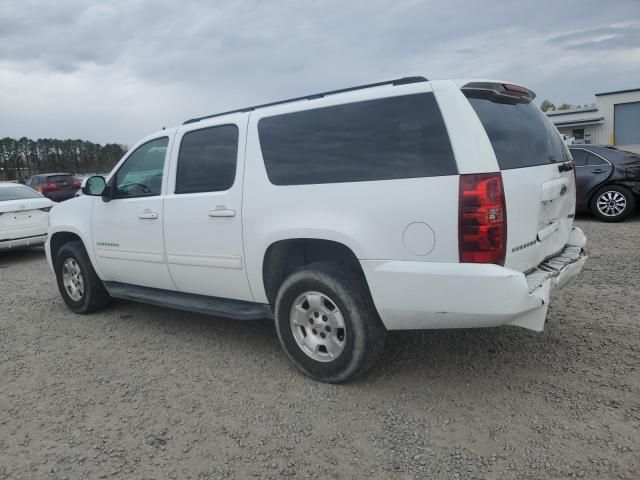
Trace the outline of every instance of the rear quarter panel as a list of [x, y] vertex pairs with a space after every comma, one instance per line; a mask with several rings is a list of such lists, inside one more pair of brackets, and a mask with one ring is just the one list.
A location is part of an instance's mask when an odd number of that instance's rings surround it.
[[[268, 178], [260, 146], [257, 125], [261, 118], [291, 112], [377, 98], [432, 91], [429, 83], [396, 87], [382, 87], [372, 91], [333, 96], [300, 104], [285, 105], [254, 111], [250, 116], [246, 150], [245, 187], [243, 201], [244, 244], [248, 278], [256, 301], [267, 302], [262, 277], [263, 258], [268, 247], [276, 241], [293, 238], [311, 238], [337, 241], [349, 247], [359, 260], [388, 260], [438, 262], [458, 262], [457, 232], [458, 226], [458, 175], [436, 177], [360, 182], [310, 185], [278, 186], [271, 184]], [[429, 253], [418, 255], [411, 253], [405, 244], [405, 231], [412, 223], [424, 223], [433, 232], [432, 245]], [[455, 122], [457, 127], [464, 123], [455, 113], [457, 98], [453, 92], [453, 104], [444, 106], [452, 113], [444, 123]], [[471, 145], [459, 153], [475, 151]], [[481, 153], [474, 153], [479, 162], [483, 160]], [[455, 85], [451, 84], [448, 88], [455, 90]], [[483, 166], [491, 169], [490, 163]], [[443, 108], [437, 95], [438, 104]]]

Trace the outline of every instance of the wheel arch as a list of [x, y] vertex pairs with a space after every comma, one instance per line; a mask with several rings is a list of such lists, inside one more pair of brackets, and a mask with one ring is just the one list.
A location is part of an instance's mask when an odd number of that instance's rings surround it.
[[592, 189], [588, 194], [588, 202], [587, 204], [590, 209], [598, 191], [604, 188], [615, 187], [621, 187], [625, 189], [630, 191], [635, 198], [639, 198], [632, 189], [628, 186], [623, 183], [614, 180], [612, 181], [604, 182], [592, 188]]
[[65, 244], [71, 241], [80, 241], [83, 245], [94, 269], [99, 278], [103, 278], [101, 272], [94, 257], [94, 253], [91, 247], [91, 242], [86, 239], [82, 232], [71, 226], [58, 226], [54, 231], [50, 231], [48, 240], [46, 246], [46, 252], [50, 262], [50, 267], [54, 269], [57, 255], [61, 247]]
[[367, 290], [368, 285], [360, 263], [353, 249], [339, 241], [321, 238], [313, 238], [299, 237], [282, 239], [274, 241], [266, 248], [262, 258], [262, 281], [266, 297], [269, 303], [273, 304], [278, 291], [285, 279], [294, 271], [306, 265], [320, 261], [334, 261], [348, 267], [361, 274]]
[[[84, 246], [84, 242], [80, 236], [76, 233], [69, 231], [59, 231], [52, 234], [49, 242], [52, 261], [54, 262], [57, 257], [58, 253], [64, 244], [68, 243], [72, 241], [81, 241]], [[86, 244], [85, 247], [86, 250]]]

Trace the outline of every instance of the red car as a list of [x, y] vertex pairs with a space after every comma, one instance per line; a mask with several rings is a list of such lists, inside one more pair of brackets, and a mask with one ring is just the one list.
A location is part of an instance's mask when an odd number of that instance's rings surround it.
[[31, 177], [24, 183], [28, 186], [36, 190], [46, 197], [56, 202], [63, 201], [74, 197], [76, 192], [81, 188], [81, 181], [69, 173], [51, 173], [36, 175]]

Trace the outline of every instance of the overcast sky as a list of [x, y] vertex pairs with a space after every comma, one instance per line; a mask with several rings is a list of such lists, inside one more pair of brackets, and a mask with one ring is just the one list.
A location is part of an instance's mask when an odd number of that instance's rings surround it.
[[131, 144], [148, 133], [180, 123], [190, 117], [273, 100], [401, 76], [421, 74], [431, 79], [485, 77], [514, 80], [554, 102], [592, 103], [596, 92], [640, 87], [640, 0], [608, 0], [415, 1], [411, 0], [271, 1], [248, 0], [193, 2], [152, 0], [94, 1], [59, 0], [55, 1], [0, 0], [0, 136], [74, 138]]

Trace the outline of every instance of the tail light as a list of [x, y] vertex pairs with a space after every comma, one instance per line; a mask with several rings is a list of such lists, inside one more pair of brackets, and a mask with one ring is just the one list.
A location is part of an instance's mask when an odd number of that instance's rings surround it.
[[504, 88], [508, 91], [525, 95], [529, 95], [530, 91], [527, 89], [523, 87], [517, 85], [509, 84], [503, 84]]
[[81, 186], [81, 181], [77, 179], [75, 181], [74, 179], [73, 186], [75, 188], [80, 188]]
[[48, 182], [44, 184], [43, 189], [45, 191], [57, 190], [57, 184]]
[[459, 200], [459, 260], [463, 263], [489, 263], [504, 265], [506, 251], [507, 229], [506, 209], [502, 178], [501, 173], [492, 173], [460, 175]]

